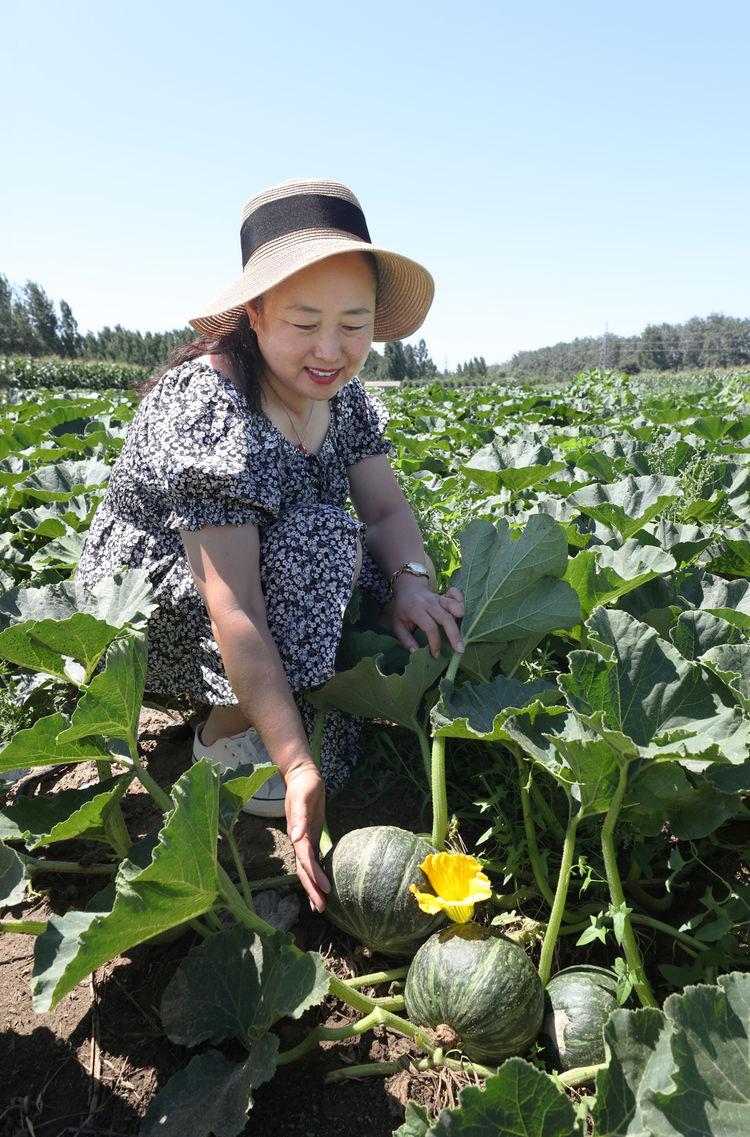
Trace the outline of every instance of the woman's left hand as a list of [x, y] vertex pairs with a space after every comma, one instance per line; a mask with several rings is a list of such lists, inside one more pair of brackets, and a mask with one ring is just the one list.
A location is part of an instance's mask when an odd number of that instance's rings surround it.
[[433, 592], [425, 578], [402, 574], [394, 584], [392, 616], [393, 630], [400, 643], [409, 651], [415, 651], [419, 646], [413, 634], [417, 627], [425, 633], [432, 654], [436, 659], [440, 652], [440, 627], [442, 627], [453, 649], [462, 653], [464, 647], [456, 621], [464, 615], [464, 600], [460, 589], [451, 588], [443, 595]]

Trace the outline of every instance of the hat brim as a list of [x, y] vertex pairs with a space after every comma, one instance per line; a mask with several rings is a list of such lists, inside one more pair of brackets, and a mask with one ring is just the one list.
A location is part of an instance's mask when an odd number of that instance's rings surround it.
[[333, 256], [354, 251], [373, 254], [377, 263], [378, 285], [373, 340], [383, 342], [405, 338], [417, 330], [424, 321], [434, 297], [434, 280], [423, 266], [408, 258], [344, 233], [328, 230], [298, 231], [270, 242], [259, 249], [251, 258], [242, 276], [236, 280], [199, 315], [189, 320], [190, 325], [204, 335], [221, 335], [236, 328], [246, 304], [304, 268]]

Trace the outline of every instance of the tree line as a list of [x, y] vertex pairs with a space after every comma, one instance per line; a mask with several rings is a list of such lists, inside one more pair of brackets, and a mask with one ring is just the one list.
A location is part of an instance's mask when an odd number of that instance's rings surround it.
[[70, 359], [107, 360], [153, 367], [164, 361], [174, 348], [195, 338], [195, 331], [190, 327], [159, 333], [143, 333], [125, 328], [118, 324], [114, 328], [106, 326], [97, 333], [81, 334], [70, 305], [62, 298], [57, 307], [40, 284], [30, 280], [21, 288], [14, 288], [4, 275], [0, 273], [0, 355], [57, 356]]
[[744, 366], [750, 363], [750, 320], [714, 313], [705, 318], [695, 317], [682, 324], [649, 324], [639, 336], [623, 337], [609, 333], [603, 336], [581, 338], [539, 349], [518, 352], [502, 368], [502, 372], [516, 377], [535, 376], [564, 379], [581, 371], [599, 367], [636, 374], [642, 371], [663, 371], [705, 369]]

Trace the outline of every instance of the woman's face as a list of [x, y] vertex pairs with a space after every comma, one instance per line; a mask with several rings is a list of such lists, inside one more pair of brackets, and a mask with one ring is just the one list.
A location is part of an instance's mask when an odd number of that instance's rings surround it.
[[376, 283], [374, 268], [368, 256], [354, 252], [334, 256], [305, 268], [264, 294], [261, 303], [250, 301], [246, 305], [251, 325], [255, 328], [261, 353], [266, 366], [266, 379], [291, 409], [303, 409], [311, 400], [328, 400], [357, 373], [367, 356], [372, 342], [374, 324]]

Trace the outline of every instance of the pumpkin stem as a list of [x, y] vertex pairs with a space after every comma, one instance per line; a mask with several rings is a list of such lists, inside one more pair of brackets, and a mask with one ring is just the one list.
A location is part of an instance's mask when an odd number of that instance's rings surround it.
[[[438, 852], [443, 851], [448, 829], [448, 812], [445, 770], [445, 737], [433, 737], [431, 755], [430, 778], [433, 812], [433, 822], [431, 842]], [[453, 683], [461, 662], [462, 653], [454, 652], [445, 675], [446, 682]]]
[[618, 785], [611, 802], [602, 827], [601, 842], [606, 875], [613, 907], [620, 910], [623, 914], [622, 946], [626, 961], [634, 976], [634, 986], [642, 1006], [659, 1008], [645, 974], [645, 970], [627, 905], [619, 872], [614, 837], [615, 828], [627, 786], [628, 774], [628, 763], [621, 763]]
[[575, 848], [576, 832], [579, 818], [570, 808], [556, 890], [540, 956], [538, 971], [542, 986], [546, 988], [551, 973], [554, 953], [565, 909]]
[[535, 828], [530, 804], [529, 787], [531, 776], [530, 768], [523, 759], [517, 744], [507, 743], [515, 758], [518, 772], [519, 787], [527, 846], [532, 869], [537, 888], [544, 899], [551, 907], [554, 902], [554, 897], [546, 876], [545, 869], [539, 854]]

